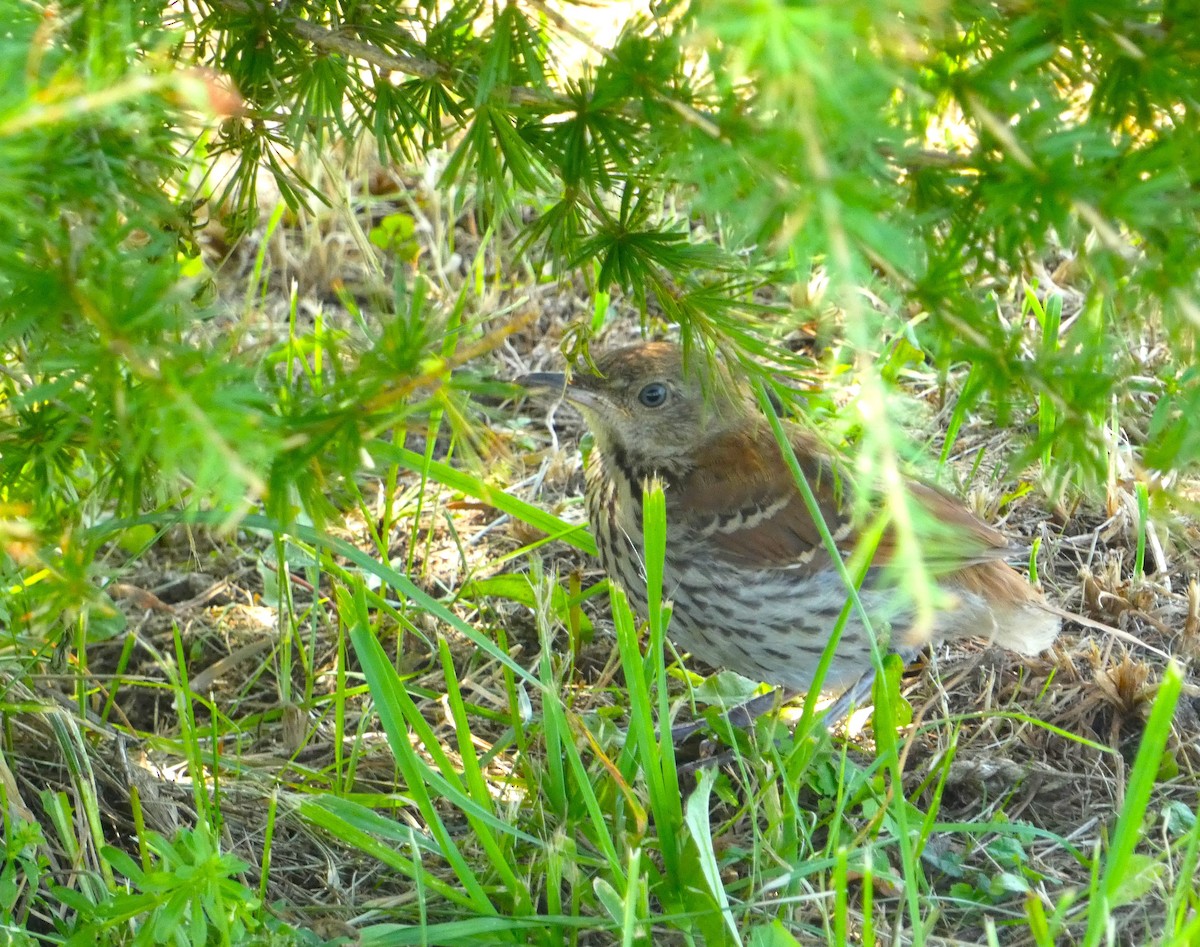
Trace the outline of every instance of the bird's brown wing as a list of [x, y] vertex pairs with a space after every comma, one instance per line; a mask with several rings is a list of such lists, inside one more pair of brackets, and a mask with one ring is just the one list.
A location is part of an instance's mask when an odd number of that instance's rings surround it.
[[1004, 533], [981, 520], [968, 510], [960, 499], [934, 485], [921, 481], [908, 481], [906, 485], [920, 512], [924, 514], [927, 522], [917, 524], [919, 533], [928, 545], [940, 546], [929, 551], [925, 558], [936, 568], [956, 568], [996, 561], [1016, 552], [1011, 541]]
[[[748, 425], [746, 429], [729, 432], [706, 446], [701, 463], [672, 491], [668, 491], [669, 517], [691, 539], [702, 543], [720, 558], [739, 566], [759, 568], [793, 568], [808, 574], [828, 567], [829, 559], [817, 527], [769, 429]], [[815, 443], [799, 432], [795, 436], [797, 457], [815, 494], [827, 525], [842, 542], [848, 536], [849, 522], [840, 510], [838, 477], [832, 464], [817, 450]]]
[[[830, 560], [818, 529], [769, 428], [763, 425], [727, 433], [707, 446], [702, 462], [668, 497], [671, 521], [731, 564], [757, 568], [792, 568], [808, 574], [828, 567]], [[935, 573], [948, 572], [1001, 558], [1010, 545], [1003, 534], [974, 517], [958, 500], [933, 485], [913, 481], [908, 486], [924, 521], [917, 526], [930, 540], [923, 543], [926, 562]], [[830, 531], [843, 557], [853, 552], [855, 540], [849, 509], [850, 481], [806, 433], [793, 428], [788, 435]], [[894, 533], [887, 528], [876, 550], [875, 565], [884, 565], [895, 553]]]

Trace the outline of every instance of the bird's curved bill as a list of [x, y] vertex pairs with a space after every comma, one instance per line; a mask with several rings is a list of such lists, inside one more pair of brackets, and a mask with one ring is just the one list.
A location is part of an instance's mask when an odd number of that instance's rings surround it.
[[566, 374], [550, 372], [541, 372], [522, 375], [516, 379], [514, 383], [532, 391], [548, 391], [560, 396], [565, 393], [567, 386]]
[[524, 387], [532, 393], [545, 392], [566, 401], [578, 409], [598, 411], [611, 408], [610, 399], [602, 388], [602, 382], [598, 377], [585, 373], [576, 373], [568, 380], [564, 373], [531, 373], [516, 379], [516, 383]]

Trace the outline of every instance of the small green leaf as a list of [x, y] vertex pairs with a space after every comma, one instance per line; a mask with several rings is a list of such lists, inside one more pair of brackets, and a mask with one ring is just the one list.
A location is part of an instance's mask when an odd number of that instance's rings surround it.
[[152, 526], [145, 524], [132, 527], [118, 534], [116, 541], [121, 550], [132, 555], [139, 555], [153, 543], [158, 531]]
[[1008, 892], [1013, 893], [1027, 893], [1030, 889], [1029, 883], [1021, 875], [1011, 872], [1001, 872], [992, 879], [992, 894], [999, 894]]
[[619, 925], [623, 925], [625, 908], [622, 898], [609, 882], [603, 878], [596, 878], [593, 882], [593, 889], [599, 901], [613, 922]]
[[751, 699], [762, 691], [761, 685], [733, 672], [721, 671], [712, 675], [693, 688], [692, 693], [698, 702], [726, 707], [739, 705]]
[[780, 921], [776, 920], [768, 924], [757, 926], [751, 931], [747, 942], [750, 947], [800, 947], [800, 943], [784, 926]]
[[1146, 895], [1161, 882], [1164, 872], [1164, 865], [1153, 857], [1139, 852], [1134, 852], [1128, 856], [1123, 867], [1125, 871], [1120, 883], [1114, 886], [1110, 899], [1110, 905], [1114, 907], [1134, 902]]
[[415, 238], [416, 222], [410, 215], [399, 213], [384, 217], [370, 232], [369, 239], [373, 245], [405, 261], [415, 262], [422, 248]]
[[1163, 817], [1167, 832], [1174, 837], [1182, 836], [1194, 830], [1197, 823], [1197, 813], [1180, 800], [1170, 800], [1163, 806]]

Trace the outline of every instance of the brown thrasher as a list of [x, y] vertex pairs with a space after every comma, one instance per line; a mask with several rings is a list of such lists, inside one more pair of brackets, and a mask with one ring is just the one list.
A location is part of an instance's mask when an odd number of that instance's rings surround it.
[[[536, 373], [517, 380], [523, 387], [555, 391], [581, 412], [595, 439], [586, 470], [586, 503], [601, 562], [608, 576], [623, 587], [634, 607], [645, 615], [647, 598], [643, 564], [643, 484], [656, 477], [665, 485], [667, 532], [663, 595], [674, 603], [668, 633], [679, 646], [707, 663], [724, 666], [752, 679], [799, 690], [808, 689], [848, 594], [769, 424], [745, 391], [731, 395], [728, 376], [703, 386], [699, 367], [684, 366], [679, 347], [666, 343], [644, 343], [609, 351], [594, 362], [600, 373]], [[1047, 647], [1057, 635], [1060, 618], [1042, 607], [1044, 597], [1002, 559], [1014, 551], [1002, 533], [976, 519], [958, 500], [925, 483], [909, 482], [910, 494], [935, 528], [936, 541], [923, 543], [922, 557], [944, 593], [931, 627], [916, 629], [912, 601], [889, 577], [886, 565], [895, 552], [893, 535], [885, 530], [859, 592], [882, 646], [910, 660], [926, 640], [978, 635], [1029, 655]], [[851, 556], [858, 536], [849, 514], [851, 484], [835, 459], [820, 450], [815, 438], [788, 424], [787, 435], [843, 558]], [[872, 675], [871, 642], [859, 615], [851, 613], [822, 686], [835, 692]], [[855, 700], [870, 691], [857, 686]]]

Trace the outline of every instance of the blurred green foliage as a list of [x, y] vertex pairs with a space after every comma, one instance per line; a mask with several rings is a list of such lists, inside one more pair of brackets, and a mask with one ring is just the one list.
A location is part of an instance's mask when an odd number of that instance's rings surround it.
[[[482, 226], [518, 225], [525, 248], [561, 271], [596, 262], [596, 291], [624, 290], [644, 312], [735, 342], [759, 357], [799, 323], [833, 313], [855, 352], [879, 353], [881, 339], [909, 331], [942, 373], [977, 367], [969, 397], [1008, 420], [1048, 403], [1060, 404], [1053, 459], [1086, 484], [1103, 469], [1102, 432], [1110, 411], [1157, 401], [1172, 430], [1149, 447], [1155, 464], [1177, 468], [1195, 462], [1195, 388], [1179, 370], [1195, 352], [1199, 142], [1196, 113], [1200, 23], [1186, 3], [937, 3], [928, 1], [839, 3], [667, 2], [646, 18], [617, 3], [603, 9], [529, 4], [419, 3], [402, 9], [359, 3], [349, 15], [331, 2], [269, 7], [225, 0], [193, 15], [212, 45], [206, 61], [226, 71], [252, 103], [248, 118], [224, 125], [217, 145], [238, 152], [248, 135], [294, 143], [307, 137], [374, 135], [381, 158], [409, 156], [436, 146], [452, 150], [442, 182], [477, 186]], [[1043, 298], [1055, 293], [1050, 278], [1065, 255], [1070, 288], [1083, 302], [1063, 322], [1060, 344], [1044, 346], [1023, 299], [1032, 283]], [[250, 185], [258, 164], [246, 159], [229, 192], [248, 222], [256, 212]], [[790, 305], [778, 288], [807, 287], [816, 271], [829, 287], [810, 307]], [[587, 23], [629, 17], [608, 49], [592, 43]], [[589, 43], [590, 65], [564, 62], [562, 38]], [[1157, 352], [1138, 344], [1148, 321], [1161, 329]], [[278, 166], [286, 193], [305, 199], [294, 178]], [[1045, 443], [1030, 443], [1029, 459], [1045, 454]], [[865, 305], [863, 287], [886, 305]]]
[[[1056, 418], [1054, 459], [1094, 477], [1101, 465], [1100, 436], [1112, 405], [1154, 402], [1149, 457], [1160, 467], [1183, 467], [1197, 459], [1196, 382], [1185, 370], [1195, 352], [1199, 150], [1196, 120], [1200, 20], [1171, 3], [662, 3], [645, 19], [616, 4], [605, 12], [630, 18], [609, 48], [590, 47], [591, 65], [563, 61], [563, 37], [589, 41], [568, 4], [559, 11], [537, 3], [273, 4], [233, 0], [172, 6], [128, 1], [56, 6], [10, 3], [0, 104], [0, 342], [3, 352], [0, 471], [8, 502], [31, 503], [37, 524], [57, 523], [94, 490], [126, 511], [177, 501], [180, 483], [194, 499], [236, 512], [262, 498], [286, 496], [320, 453], [354, 462], [359, 425], [341, 423], [380, 387], [337, 352], [319, 392], [270, 384], [271, 364], [284, 371], [287, 352], [253, 365], [241, 335], [190, 331], [209, 315], [198, 294], [192, 226], [216, 212], [234, 237], [258, 221], [257, 181], [266, 168], [292, 206], [319, 201], [286, 153], [371, 135], [383, 160], [407, 160], [432, 148], [450, 149], [441, 183], [474, 187], [473, 211], [485, 231], [520, 233], [522, 247], [561, 272], [584, 266], [600, 291], [623, 290], [644, 310], [758, 353], [803, 322], [832, 315], [855, 352], [879, 352], [887, 337], [905, 333], [947, 377], [967, 363], [976, 369], [965, 396], [1008, 417], [1037, 407]], [[1054, 345], [1040, 344], [1024, 296], [1049, 253], [1071, 255], [1071, 286], [1084, 300]], [[393, 313], [417, 328], [389, 357], [393, 378], [419, 374], [444, 314]], [[205, 205], [191, 187], [195, 167], [227, 153], [237, 169]], [[188, 107], [227, 80], [244, 101], [198, 123]], [[779, 288], [807, 287], [818, 271], [827, 288], [790, 306]], [[1157, 326], [1158, 350], [1136, 344], [1148, 322]], [[327, 477], [300, 497], [317, 503]]]

